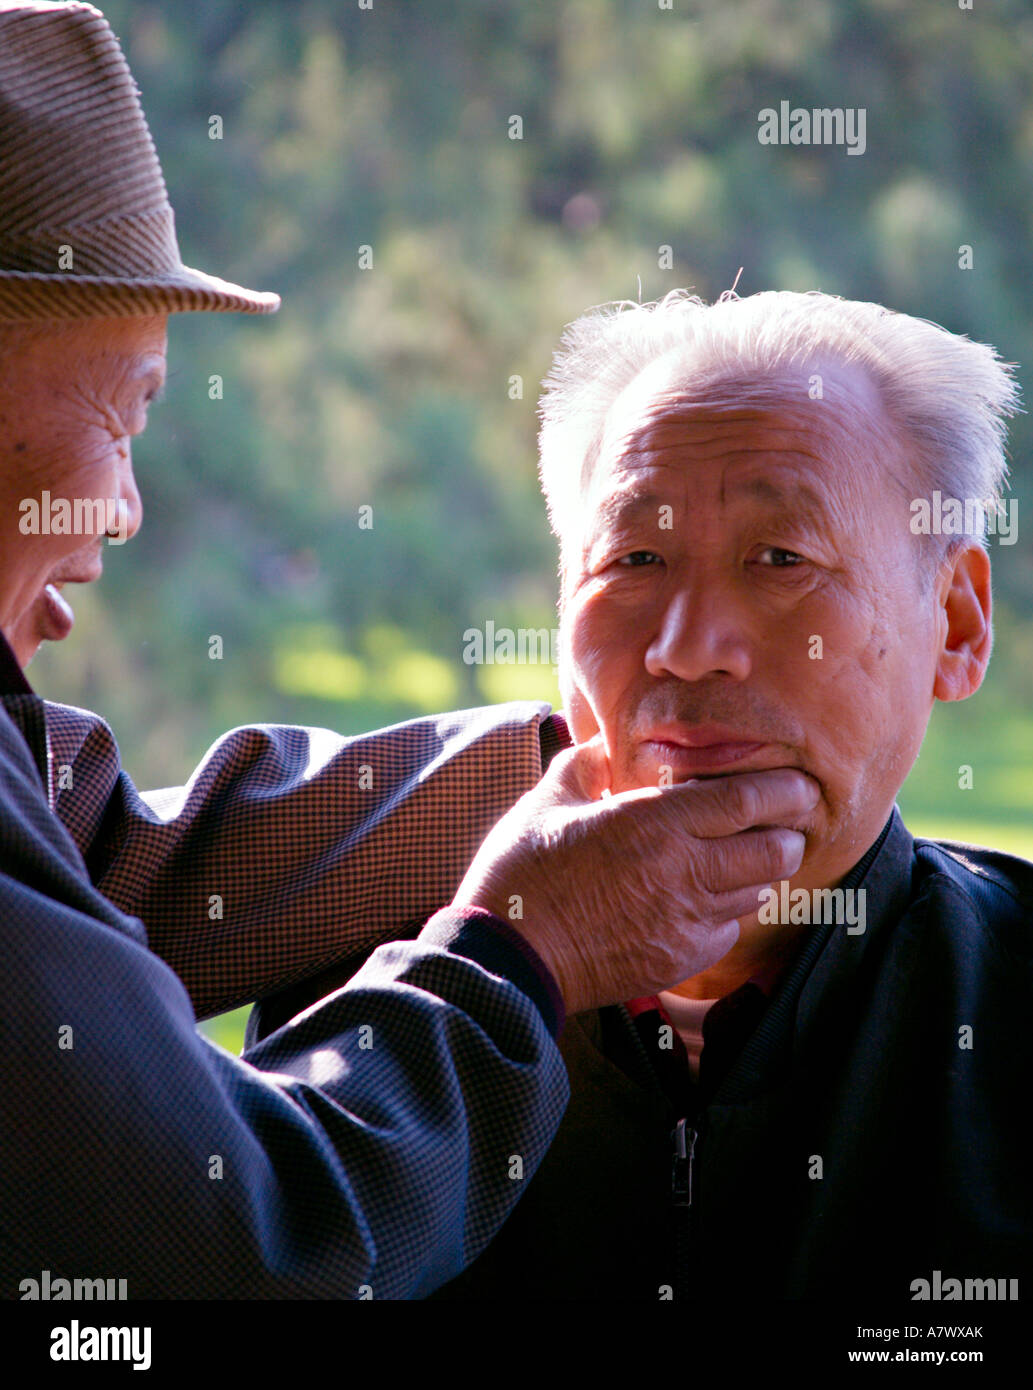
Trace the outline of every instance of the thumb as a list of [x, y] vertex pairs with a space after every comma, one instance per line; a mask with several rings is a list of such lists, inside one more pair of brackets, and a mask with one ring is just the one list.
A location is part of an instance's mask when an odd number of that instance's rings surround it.
[[548, 771], [563, 799], [568, 799], [582, 802], [599, 800], [603, 793], [609, 789], [611, 781], [611, 770], [602, 734], [598, 733], [589, 740], [556, 756], [551, 763]]

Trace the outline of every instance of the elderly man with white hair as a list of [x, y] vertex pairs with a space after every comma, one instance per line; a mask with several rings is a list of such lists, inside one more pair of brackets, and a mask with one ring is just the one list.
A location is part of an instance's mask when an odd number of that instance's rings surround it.
[[[1004, 417], [1015, 409], [1016, 386], [994, 351], [921, 320], [820, 294], [766, 293], [709, 305], [679, 292], [653, 305], [617, 305], [584, 316], [569, 328], [542, 397], [541, 475], [561, 553], [561, 687], [574, 744], [603, 738], [615, 794], [678, 783], [714, 786], [746, 771], [799, 770], [820, 787], [818, 802], [791, 823], [807, 840], [801, 867], [771, 889], [723, 959], [671, 989], [570, 1018], [561, 1040], [572, 1096], [558, 1135], [515, 1213], [485, 1253], [438, 1298], [721, 1299], [737, 1311], [777, 1298], [1010, 1299], [1033, 1293], [1033, 1207], [1026, 1100], [1033, 1077], [1030, 970], [1033, 864], [989, 850], [912, 838], [894, 801], [919, 751], [934, 701], [964, 700], [979, 688], [991, 651], [990, 565], [982, 534], [922, 534], [920, 502], [941, 493], [941, 516], [995, 515], [1003, 479]], [[602, 884], [585, 917], [586, 939], [605, 928], [617, 900]], [[512, 885], [501, 876], [479, 900], [498, 911]]]
[[[61, 1298], [105, 1280], [129, 1297], [412, 1297], [456, 1275], [498, 1229], [545, 1151], [566, 1101], [566, 1080], [555, 1040], [565, 1015], [670, 984], [718, 962], [768, 883], [798, 867], [805, 841], [793, 828], [818, 791], [799, 770], [749, 773], [734, 783], [601, 797], [610, 777], [600, 739], [555, 759], [563, 732], [544, 704], [529, 703], [426, 719], [349, 741], [325, 731], [260, 726], [228, 733], [181, 790], [142, 796], [122, 768], [112, 732], [96, 715], [40, 700], [22, 673], [40, 642], [68, 636], [74, 616], [63, 587], [100, 577], [105, 529], [124, 541], [140, 527], [141, 509], [130, 448], [164, 379], [167, 315], [179, 312], [271, 312], [279, 301], [182, 265], [160, 168], [125, 59], [103, 15], [89, 4], [0, 3], [0, 939], [4, 976], [0, 1026], [0, 1168], [6, 1200], [0, 1231], [0, 1297]], [[386, 941], [348, 985], [236, 1059], [197, 1033], [195, 1019], [255, 999]], [[581, 929], [604, 873], [616, 903], [589, 943]], [[522, 919], [485, 910], [500, 878], [520, 887]], [[515, 801], [489, 846], [466, 872], [480, 839]]]

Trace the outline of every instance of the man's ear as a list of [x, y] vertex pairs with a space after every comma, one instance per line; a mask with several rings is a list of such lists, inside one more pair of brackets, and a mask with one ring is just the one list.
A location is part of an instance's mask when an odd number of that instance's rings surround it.
[[982, 546], [970, 544], [962, 547], [947, 561], [937, 580], [937, 596], [944, 615], [944, 637], [937, 660], [933, 691], [935, 698], [944, 701], [962, 700], [973, 694], [981, 685], [990, 657], [992, 643], [990, 561]]

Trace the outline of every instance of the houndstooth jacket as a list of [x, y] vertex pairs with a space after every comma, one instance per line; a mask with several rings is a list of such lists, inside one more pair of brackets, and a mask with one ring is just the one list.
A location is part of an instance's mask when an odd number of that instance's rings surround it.
[[129, 1297], [415, 1297], [442, 1284], [479, 1253], [507, 1216], [554, 1134], [569, 1093], [555, 1039], [563, 1008], [544, 967], [511, 929], [484, 913], [441, 911], [420, 940], [381, 945], [351, 982], [236, 1059], [199, 1034], [194, 1019], [243, 1003], [415, 929], [450, 900], [473, 851], [494, 820], [540, 777], [543, 761], [561, 739], [542, 704], [521, 703], [420, 720], [351, 740], [318, 730], [264, 726], [234, 730], [217, 743], [182, 789], [142, 796], [122, 768], [115, 740], [103, 720], [9, 685], [0, 710], [0, 940], [4, 956], [0, 1163], [6, 1197], [0, 1229], [0, 1295], [16, 1298], [22, 1281], [41, 1276], [127, 1278]]

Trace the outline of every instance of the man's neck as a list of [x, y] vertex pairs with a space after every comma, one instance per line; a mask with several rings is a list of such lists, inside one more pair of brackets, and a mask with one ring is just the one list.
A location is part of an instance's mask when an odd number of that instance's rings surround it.
[[735, 947], [716, 964], [705, 971], [673, 987], [670, 992], [692, 999], [714, 999], [726, 996], [754, 977], [768, 973], [774, 974], [787, 965], [797, 952], [809, 928], [807, 924], [760, 924], [756, 915], [740, 922], [740, 937]]

